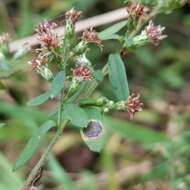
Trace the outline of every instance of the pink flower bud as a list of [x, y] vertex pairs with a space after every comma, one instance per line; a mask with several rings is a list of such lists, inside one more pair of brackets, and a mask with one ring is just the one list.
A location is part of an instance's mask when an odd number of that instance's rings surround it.
[[87, 80], [91, 80], [92, 78], [92, 74], [90, 70], [87, 66], [81, 66], [83, 65], [79, 66], [78, 66], [74, 69], [73, 70], [73, 75], [77, 80], [82, 81]]

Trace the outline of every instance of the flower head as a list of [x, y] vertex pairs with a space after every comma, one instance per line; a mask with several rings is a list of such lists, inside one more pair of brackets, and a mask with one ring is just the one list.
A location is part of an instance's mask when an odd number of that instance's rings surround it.
[[51, 33], [53, 29], [57, 27], [57, 24], [53, 22], [44, 21], [44, 22], [39, 24], [36, 28], [35, 30], [38, 34], [39, 35], [47, 34]]
[[74, 70], [73, 68], [73, 75], [76, 79], [80, 81], [91, 80], [92, 78], [92, 74], [90, 69], [86, 66], [80, 65], [81, 66], [77, 66]]
[[133, 3], [129, 3], [128, 7], [126, 8], [127, 12], [132, 19], [144, 19], [145, 15], [146, 16], [148, 9], [144, 6], [138, 3], [139, 4]]
[[57, 48], [59, 45], [59, 40], [57, 35], [54, 30], [54, 29], [57, 25], [56, 23], [52, 22], [44, 21], [44, 22], [38, 25], [35, 30], [36, 31], [38, 35], [38, 40], [39, 38], [42, 47], [45, 48], [49, 49], [50, 48]]
[[137, 95], [133, 93], [128, 97], [128, 99], [126, 103], [127, 110], [129, 114], [130, 119], [131, 119], [133, 118], [135, 113], [138, 112], [142, 111], [143, 104], [140, 100], [140, 96], [138, 93]]
[[99, 38], [97, 32], [92, 28], [89, 30], [87, 30], [83, 32], [83, 34], [82, 39], [88, 43], [93, 43], [97, 45], [98, 46], [102, 46], [102, 42]]
[[65, 13], [65, 18], [66, 20], [70, 20], [73, 22], [71, 23], [76, 23], [76, 22], [81, 15], [83, 13], [80, 11], [78, 11], [73, 8], [71, 9]]
[[165, 27], [159, 26], [161, 25], [155, 26], [152, 21], [153, 20], [151, 20], [148, 25], [147, 27], [146, 25], [145, 31], [150, 42], [156, 45], [158, 45], [160, 41], [167, 37], [167, 36], [162, 34], [165, 29]]
[[9, 33], [2, 33], [4, 34], [0, 35], [0, 44], [6, 43], [10, 42], [10, 37]]
[[49, 48], [47, 49], [51, 48], [55, 48], [59, 47], [59, 41], [58, 36], [54, 33], [50, 33], [51, 32], [47, 33], [44, 33], [41, 37], [40, 35], [39, 39], [41, 42], [42, 47]]

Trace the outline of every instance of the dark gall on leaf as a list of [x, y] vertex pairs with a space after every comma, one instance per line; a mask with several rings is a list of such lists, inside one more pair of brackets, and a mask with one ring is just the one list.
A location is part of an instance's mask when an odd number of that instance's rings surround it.
[[93, 120], [91, 120], [87, 125], [87, 127], [83, 129], [83, 133], [86, 138], [95, 138], [99, 137], [102, 133], [103, 132], [102, 125], [99, 121]]

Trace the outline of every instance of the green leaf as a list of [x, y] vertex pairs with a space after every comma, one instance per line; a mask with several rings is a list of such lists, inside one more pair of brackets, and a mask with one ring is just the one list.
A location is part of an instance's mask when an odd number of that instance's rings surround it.
[[53, 127], [56, 125], [54, 121], [48, 120], [50, 121], [47, 121], [39, 128], [37, 130], [30, 139], [16, 162], [14, 167], [13, 170], [16, 170], [24, 165], [33, 155], [36, 151], [41, 141], [43, 136]]
[[98, 34], [100, 35], [98, 35], [101, 40], [117, 39], [119, 37], [118, 35], [114, 35], [127, 25], [127, 21], [122, 21], [120, 22], [115, 24], [109, 27], [103, 31]]
[[42, 94], [41, 95], [36, 97], [28, 102], [27, 105], [32, 106], [37, 106], [42, 104], [46, 102], [49, 98], [49, 92], [49, 91]]
[[66, 190], [77, 190], [77, 187], [76, 186], [72, 180], [67, 174], [63, 167], [57, 162], [53, 156], [50, 156], [49, 162], [49, 166], [51, 170], [53, 176], [58, 183], [59, 184], [64, 186], [62, 187]]
[[0, 155], [0, 169], [1, 173], [0, 178], [0, 190], [16, 190], [20, 189], [24, 182], [19, 174], [20, 173], [14, 172], [13, 174], [12, 170], [12, 166], [11, 164], [5, 157], [1, 152]]
[[87, 126], [87, 127], [81, 130], [81, 136], [86, 145], [88, 146], [90, 150], [96, 152], [100, 152], [102, 149], [105, 143], [106, 138], [104, 125], [103, 124], [101, 121], [97, 120], [93, 121], [90, 121]]
[[52, 98], [56, 97], [60, 93], [64, 86], [64, 82], [65, 76], [64, 71], [60, 71], [55, 77], [52, 83], [51, 89], [49, 91], [51, 99]]
[[106, 127], [110, 129], [115, 133], [115, 132], [119, 134], [123, 137], [128, 139], [129, 140], [139, 142], [146, 148], [150, 148], [154, 146], [156, 143], [165, 142], [168, 140], [164, 133], [163, 133], [156, 131], [152, 130], [154, 129], [144, 128], [143, 126], [129, 122], [116, 119], [113, 119], [109, 117], [108, 116], [105, 120]]
[[103, 120], [103, 116], [101, 112], [101, 111], [96, 108], [84, 108], [84, 110], [86, 113], [88, 117], [88, 120], [97, 120], [102, 122]]
[[72, 124], [73, 125], [77, 127], [82, 128], [86, 127], [88, 121], [88, 117], [84, 110], [75, 104], [69, 103], [70, 104], [66, 104], [64, 108], [64, 116], [70, 120]]
[[98, 70], [94, 71], [93, 75], [96, 80], [101, 82], [102, 81], [104, 76], [101, 70]]
[[108, 60], [109, 74], [109, 79], [111, 83], [113, 90], [114, 93], [119, 101], [127, 99], [129, 95], [129, 91], [127, 78], [125, 69], [124, 64], [119, 54], [117, 53], [110, 55]]

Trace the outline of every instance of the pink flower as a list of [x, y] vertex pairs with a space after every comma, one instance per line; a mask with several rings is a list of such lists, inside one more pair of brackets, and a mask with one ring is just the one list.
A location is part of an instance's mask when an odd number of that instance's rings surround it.
[[35, 30], [38, 34], [39, 35], [43, 35], [45, 33], [46, 34], [51, 33], [53, 29], [57, 27], [57, 24], [53, 22], [44, 21], [44, 22], [39, 24], [36, 28]]
[[57, 24], [53, 22], [50, 22], [46, 21], [42, 23], [37, 26], [35, 31], [37, 32], [39, 37], [38, 37], [41, 43], [41, 46], [48, 49], [51, 48], [57, 48], [59, 46], [59, 42], [57, 34], [55, 33], [53, 29], [57, 26]]
[[89, 30], [87, 30], [83, 32], [83, 34], [82, 39], [87, 42], [89, 43], [93, 43], [97, 45], [98, 46], [102, 46], [102, 42], [99, 38], [97, 32], [92, 28]]
[[87, 66], [81, 66], [83, 65], [79, 66], [78, 66], [74, 69], [73, 70], [73, 75], [77, 80], [82, 81], [87, 80], [91, 80], [92, 78], [92, 74], [90, 70]]
[[146, 25], [145, 31], [147, 35], [150, 42], [156, 45], [159, 45], [159, 42], [168, 36], [162, 34], [165, 29], [165, 27], [159, 26], [161, 25], [155, 26], [152, 21], [153, 20], [151, 20], [148, 25], [147, 27]]
[[144, 6], [138, 3], [139, 4], [134, 3], [130, 3], [126, 9], [129, 15], [132, 19], [144, 19], [144, 18], [147, 14], [148, 11], [147, 7]]
[[133, 118], [136, 112], [138, 112], [142, 111], [143, 104], [140, 100], [140, 96], [138, 93], [137, 95], [133, 93], [128, 97], [128, 99], [126, 103], [127, 110], [129, 114], [130, 119], [134, 119]]
[[71, 20], [74, 24], [76, 22], [81, 15], [83, 13], [80, 11], [78, 11], [73, 8], [72, 9], [66, 12], [65, 15], [65, 19], [67, 20]]
[[39, 39], [41, 42], [42, 47], [49, 48], [47, 49], [51, 48], [55, 48], [59, 47], [59, 40], [57, 35], [53, 33], [44, 33], [43, 35], [39, 37]]

